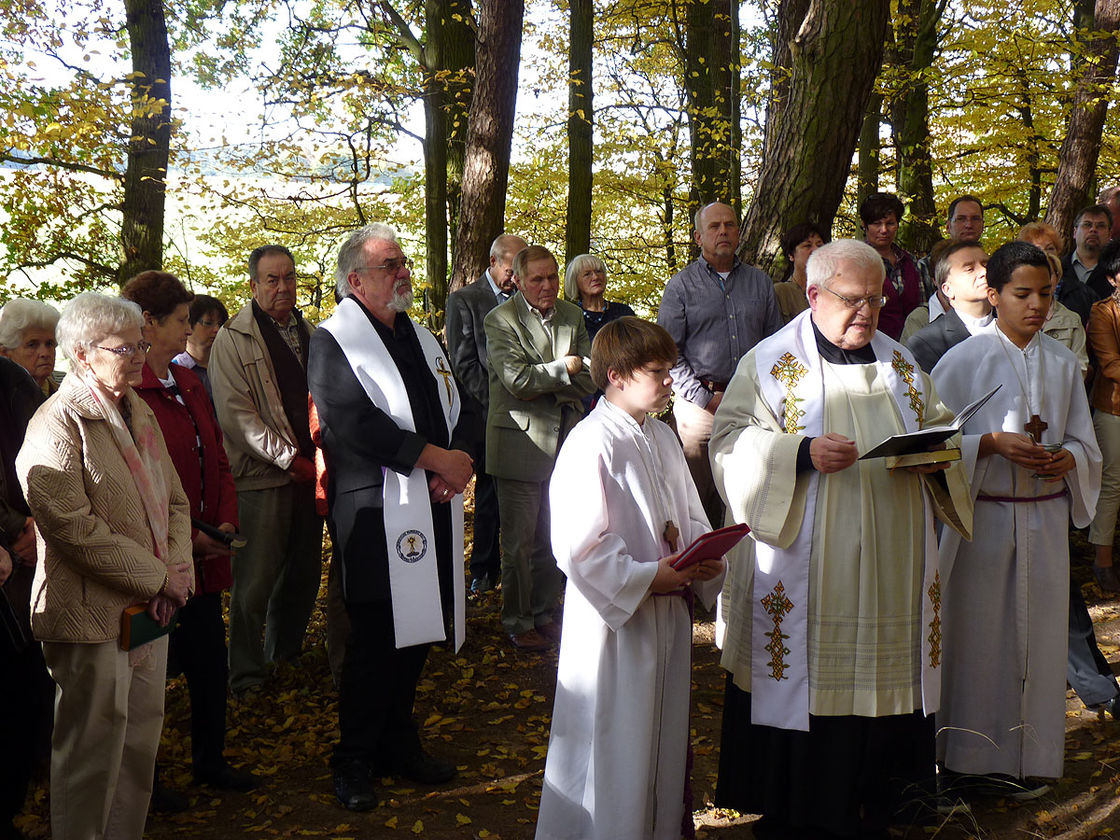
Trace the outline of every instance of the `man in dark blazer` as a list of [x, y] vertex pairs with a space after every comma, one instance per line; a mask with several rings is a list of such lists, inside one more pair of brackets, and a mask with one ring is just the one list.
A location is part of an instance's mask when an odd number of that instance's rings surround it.
[[1109, 240], [1112, 223], [1111, 211], [1106, 205], [1094, 205], [1082, 209], [1075, 218], [1073, 234], [1074, 248], [1062, 261], [1063, 274], [1057, 294], [1059, 301], [1082, 317], [1082, 325], [1087, 325], [1089, 313], [1093, 302], [1110, 297], [1112, 289], [1099, 262], [1100, 252]]
[[948, 246], [940, 256], [934, 267], [936, 283], [951, 304], [945, 313], [921, 329], [909, 339], [908, 346], [923, 370], [929, 374], [947, 350], [989, 324], [992, 320], [991, 307], [987, 297], [986, 271], [987, 255], [979, 243], [958, 241]]
[[558, 299], [560, 284], [558, 263], [550, 252], [541, 246], [530, 246], [517, 254], [513, 268], [520, 293], [491, 311], [484, 320], [489, 353], [490, 400], [486, 431], [487, 471], [496, 478], [502, 530], [502, 624], [515, 647], [525, 650], [542, 650], [559, 641], [560, 625], [555, 619], [564, 581], [551, 550], [548, 486], [557, 453], [566, 436], [583, 414], [582, 398], [596, 390], [589, 371], [590, 343], [581, 310], [574, 304]]
[[430, 785], [453, 779], [456, 768], [425, 753], [412, 714], [416, 689], [431, 643], [445, 641], [456, 650], [464, 635], [462, 492], [473, 473], [469, 450], [480, 434], [476, 404], [462, 401], [438, 341], [406, 315], [412, 301], [409, 265], [390, 226], [375, 223], [357, 231], [341, 246], [336, 273], [339, 308], [311, 337], [308, 382], [318, 413], [328, 479], [328, 522], [342, 573], [342, 592], [350, 624], [339, 689], [339, 739], [331, 759], [336, 795], [345, 808], [362, 812], [378, 805], [373, 777], [391, 773]]
[[[489, 368], [484, 319], [491, 309], [509, 299], [516, 291], [513, 276], [513, 260], [517, 253], [526, 247], [526, 242], [519, 236], [504, 234], [495, 239], [490, 250], [490, 266], [478, 280], [452, 293], [447, 299], [446, 338], [452, 368], [463, 392], [479, 403], [484, 416], [489, 404]], [[485, 469], [485, 446], [479, 448], [476, 466], [473, 543], [470, 561], [471, 591], [477, 593], [489, 591], [499, 582], [501, 570], [501, 555], [499, 535], [499, 505], [494, 480]]]

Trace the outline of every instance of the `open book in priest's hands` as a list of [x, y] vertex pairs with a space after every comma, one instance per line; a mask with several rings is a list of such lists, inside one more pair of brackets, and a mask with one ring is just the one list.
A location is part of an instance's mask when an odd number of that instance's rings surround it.
[[893, 460], [886, 466], [890, 468], [959, 460], [960, 452], [955, 449], [932, 449], [959, 432], [961, 427], [978, 412], [981, 407], [1003, 386], [997, 386], [963, 409], [950, 424], [927, 427], [914, 432], [892, 435], [860, 456], [860, 460], [884, 457]]
[[703, 560], [721, 558], [743, 538], [749, 533], [750, 529], [746, 524], [735, 524], [703, 534], [686, 547], [672, 564], [673, 569], [682, 570]]

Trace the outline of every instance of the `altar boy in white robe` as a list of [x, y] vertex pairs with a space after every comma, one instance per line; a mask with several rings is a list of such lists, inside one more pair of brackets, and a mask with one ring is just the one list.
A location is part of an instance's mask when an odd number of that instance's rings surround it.
[[706, 560], [680, 572], [670, 566], [681, 549], [710, 528], [678, 441], [667, 426], [647, 414], [664, 410], [671, 394], [670, 370], [678, 355], [675, 343], [663, 327], [632, 317], [625, 317], [603, 326], [593, 345], [590, 374], [604, 395], [590, 415], [576, 426], [561, 448], [551, 480], [552, 544], [558, 564], [568, 577], [554, 711], [536, 834], [537, 840], [674, 840], [691, 831], [691, 809], [686, 801], [691, 671], [691, 598], [693, 593], [711, 607], [723, 580], [723, 560]]
[[1001, 388], [963, 430], [962, 453], [975, 499], [975, 538], [968, 544], [949, 532], [941, 544], [945, 651], [941, 710], [938, 716], [938, 754], [950, 781], [974, 784], [976, 779], [956, 780], [952, 774], [982, 775], [985, 788], [1003, 783], [1006, 792], [1023, 797], [1045, 790], [1039, 779], [1061, 777], [1064, 742], [1067, 626], [1068, 521], [1082, 528], [1092, 520], [1100, 485], [1101, 461], [1076, 355], [1041, 331], [1054, 292], [1046, 254], [1031, 244], [1015, 241], [998, 248], [988, 262], [989, 300], [998, 312], [994, 326], [952, 348], [935, 367], [932, 379], [946, 404], [958, 409], [999, 384]]

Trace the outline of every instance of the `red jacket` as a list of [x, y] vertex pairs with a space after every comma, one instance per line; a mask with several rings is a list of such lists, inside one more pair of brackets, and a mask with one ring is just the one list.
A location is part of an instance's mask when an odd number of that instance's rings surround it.
[[[238, 527], [237, 494], [213, 405], [198, 376], [182, 366], [172, 363], [169, 368], [186, 406], [182, 405], [145, 364], [141, 384], [134, 390], [150, 406], [163, 433], [167, 448], [189, 501], [191, 517], [215, 526], [228, 522]], [[201, 557], [195, 556], [196, 578], [199, 592], [213, 592], [228, 588], [232, 581], [230, 558], [226, 556]], [[199, 442], [202, 448], [201, 464], [199, 456]]]

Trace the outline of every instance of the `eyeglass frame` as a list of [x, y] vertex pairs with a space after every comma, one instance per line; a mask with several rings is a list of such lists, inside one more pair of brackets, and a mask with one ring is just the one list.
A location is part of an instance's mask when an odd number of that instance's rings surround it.
[[[856, 312], [866, 304], [874, 311], [883, 308], [887, 302], [887, 297], [882, 295], [876, 296], [868, 296], [854, 299], [841, 295], [824, 285], [819, 285], [817, 288], [826, 290], [844, 303], [846, 307]], [[879, 301], [877, 306], [873, 301]]]
[[357, 272], [374, 269], [387, 271], [395, 275], [402, 268], [411, 270], [414, 263], [408, 256], [401, 256], [399, 265], [394, 268], [391, 264], [396, 261], [396, 257], [381, 265], [373, 265], [356, 267], [353, 271]]
[[139, 351], [142, 355], [147, 355], [152, 346], [150, 342], [142, 340], [134, 345], [129, 344], [118, 348], [114, 348], [98, 345], [93, 345], [94, 348], [104, 350], [113, 354], [122, 359], [134, 356]]

